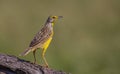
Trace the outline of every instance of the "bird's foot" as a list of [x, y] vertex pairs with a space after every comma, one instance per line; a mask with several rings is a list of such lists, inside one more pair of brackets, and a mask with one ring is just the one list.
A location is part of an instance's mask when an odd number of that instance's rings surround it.
[[49, 67], [49, 66], [45, 64], [43, 65], [41, 66], [47, 68]]

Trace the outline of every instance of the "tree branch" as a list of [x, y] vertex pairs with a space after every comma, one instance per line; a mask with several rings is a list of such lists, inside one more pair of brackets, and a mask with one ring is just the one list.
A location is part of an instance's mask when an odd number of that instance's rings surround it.
[[48, 68], [35, 64], [31, 63], [28, 61], [23, 60], [18, 58], [18, 57], [10, 55], [2, 54], [0, 54], [0, 74], [69, 74], [61, 71], [58, 71]]

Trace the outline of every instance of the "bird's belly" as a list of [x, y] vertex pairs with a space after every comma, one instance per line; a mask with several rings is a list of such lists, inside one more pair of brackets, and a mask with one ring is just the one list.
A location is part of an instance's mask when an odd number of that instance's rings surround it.
[[42, 48], [47, 49], [52, 39], [52, 37], [48, 39], [42, 46]]

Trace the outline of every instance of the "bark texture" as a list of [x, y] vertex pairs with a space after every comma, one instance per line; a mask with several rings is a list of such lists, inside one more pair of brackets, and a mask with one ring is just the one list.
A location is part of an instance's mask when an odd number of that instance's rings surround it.
[[18, 57], [10, 55], [2, 54], [0, 54], [0, 74], [70, 74], [62, 71], [57, 71], [53, 69], [44, 67], [36, 64], [31, 63], [31, 62], [20, 59]]

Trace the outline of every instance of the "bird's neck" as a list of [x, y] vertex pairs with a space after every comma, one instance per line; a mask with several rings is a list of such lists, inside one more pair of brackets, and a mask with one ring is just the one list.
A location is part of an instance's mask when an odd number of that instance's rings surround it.
[[54, 26], [54, 22], [52, 22], [51, 25]]

